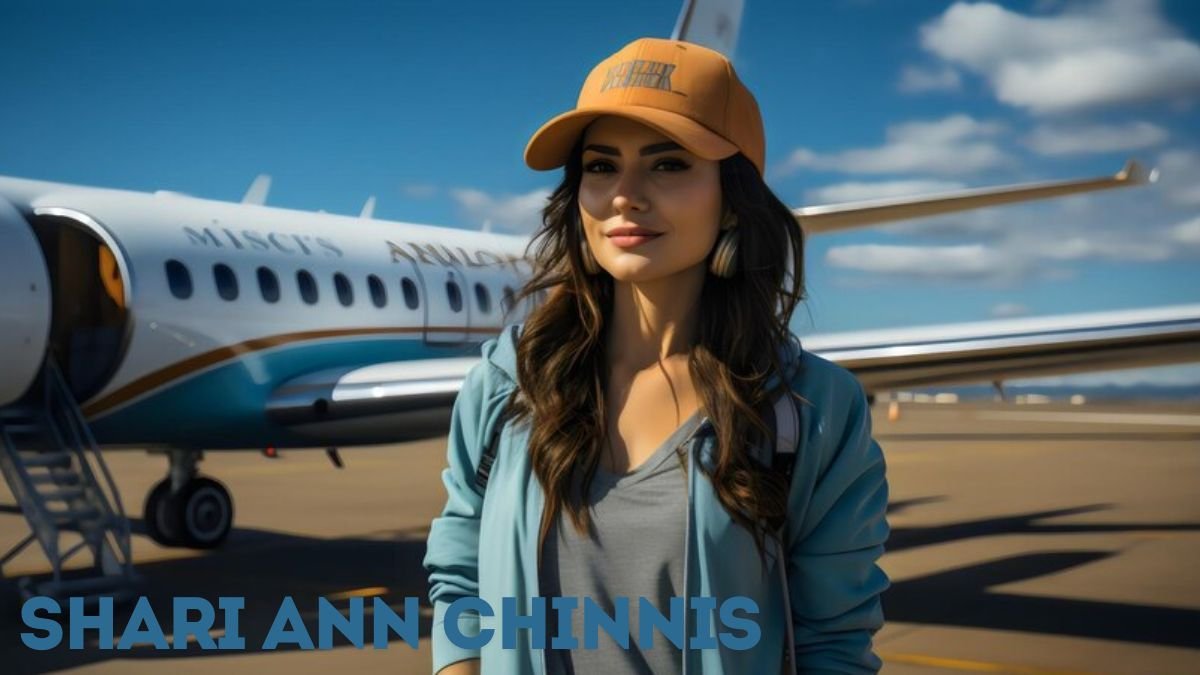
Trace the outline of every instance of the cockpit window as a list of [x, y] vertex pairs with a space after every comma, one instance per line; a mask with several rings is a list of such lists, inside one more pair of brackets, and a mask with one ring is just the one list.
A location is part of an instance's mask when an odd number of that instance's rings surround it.
[[190, 298], [193, 292], [193, 287], [190, 273], [183, 263], [174, 259], [165, 262], [165, 269], [169, 288], [173, 296], [179, 299], [186, 299]]

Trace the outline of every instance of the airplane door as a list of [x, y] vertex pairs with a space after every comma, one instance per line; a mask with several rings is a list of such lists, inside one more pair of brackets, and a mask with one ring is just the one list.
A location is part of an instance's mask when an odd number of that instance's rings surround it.
[[466, 280], [461, 270], [456, 267], [448, 266], [420, 264], [418, 268], [422, 275], [425, 294], [425, 342], [432, 344], [459, 343], [468, 342], [471, 310]]
[[0, 370], [5, 375], [0, 380], [0, 407], [20, 398], [33, 382], [41, 367], [47, 352], [51, 320], [51, 289], [47, 265], [37, 238], [31, 226], [12, 204], [0, 197], [0, 283], [3, 289], [0, 293]]

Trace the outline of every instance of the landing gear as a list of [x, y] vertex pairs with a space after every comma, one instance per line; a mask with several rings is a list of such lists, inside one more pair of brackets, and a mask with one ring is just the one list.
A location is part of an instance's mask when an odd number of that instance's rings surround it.
[[144, 521], [147, 534], [156, 542], [165, 546], [184, 546], [203, 549], [214, 548], [220, 545], [230, 532], [233, 520], [233, 503], [228, 490], [218, 481], [205, 477], [196, 477], [196, 465], [201, 453], [172, 449], [170, 453], [170, 472], [168, 477], [157, 483], [147, 496], [144, 509]]

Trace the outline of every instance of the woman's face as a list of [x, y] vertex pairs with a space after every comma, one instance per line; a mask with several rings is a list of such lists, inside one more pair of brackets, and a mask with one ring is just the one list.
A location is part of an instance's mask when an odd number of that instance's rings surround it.
[[[722, 201], [718, 162], [693, 155], [664, 135], [636, 121], [616, 116], [601, 116], [584, 132], [579, 208], [587, 242], [599, 265], [618, 281], [645, 282], [667, 277], [705, 263], [718, 235], [722, 211]], [[633, 226], [656, 233], [650, 237], [620, 236], [617, 230]]]

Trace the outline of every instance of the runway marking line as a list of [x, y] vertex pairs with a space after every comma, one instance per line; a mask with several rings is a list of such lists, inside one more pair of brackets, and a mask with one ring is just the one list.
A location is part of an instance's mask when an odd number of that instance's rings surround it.
[[389, 590], [387, 587], [380, 587], [367, 587], [339, 592], [323, 596], [328, 600], [333, 601], [346, 599], [354, 597], [368, 597], [381, 596], [387, 594]]
[[943, 669], [973, 672], [1000, 673], [1008, 675], [1097, 675], [1088, 671], [1049, 669], [1030, 666], [950, 658], [919, 654], [905, 653], [877, 652], [881, 659], [890, 663], [924, 666]]

